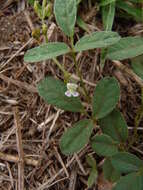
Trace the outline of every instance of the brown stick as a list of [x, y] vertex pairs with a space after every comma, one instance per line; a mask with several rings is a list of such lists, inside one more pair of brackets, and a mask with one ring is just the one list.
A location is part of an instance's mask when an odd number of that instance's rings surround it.
[[30, 38], [21, 48], [8, 59], [1, 67], [2, 68], [3, 68], [12, 60], [24, 49], [27, 45], [33, 42], [33, 38]]
[[19, 87], [20, 88], [22, 88], [32, 93], [37, 93], [37, 91], [36, 87], [35, 87], [24, 82], [21, 82], [17, 80], [15, 80], [4, 75], [0, 73], [0, 78], [6, 82], [11, 83]]
[[143, 80], [139, 77], [130, 69], [126, 66], [124, 65], [119, 61], [112, 61], [114, 65], [120, 69], [122, 71], [126, 73], [133, 79], [141, 86], [142, 89], [143, 87]]
[[[15, 156], [13, 155], [7, 154], [0, 152], [0, 159], [6, 161], [10, 162], [17, 163], [19, 162], [19, 158], [16, 154]], [[28, 158], [24, 158], [25, 164], [34, 166], [35, 168], [38, 164], [38, 160], [36, 160]]]
[[31, 19], [29, 15], [29, 13], [26, 9], [24, 12], [24, 14], [25, 16], [28, 24], [32, 32], [34, 30], [34, 26]]
[[24, 190], [24, 155], [22, 143], [21, 127], [20, 121], [18, 113], [18, 108], [16, 107], [13, 108], [14, 116], [14, 120], [16, 128], [17, 129], [16, 132], [17, 146], [19, 158], [18, 167], [18, 190]]

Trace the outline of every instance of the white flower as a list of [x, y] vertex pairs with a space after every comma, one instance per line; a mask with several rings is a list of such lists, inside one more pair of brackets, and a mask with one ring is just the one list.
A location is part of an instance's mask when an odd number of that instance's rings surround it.
[[67, 83], [67, 92], [66, 90], [65, 95], [68, 97], [73, 97], [71, 96], [75, 97], [78, 97], [79, 95], [79, 93], [77, 91], [78, 85], [73, 83]]

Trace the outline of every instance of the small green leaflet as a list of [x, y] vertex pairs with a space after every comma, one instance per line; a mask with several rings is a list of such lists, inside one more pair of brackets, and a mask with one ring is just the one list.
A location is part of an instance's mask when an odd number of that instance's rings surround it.
[[92, 100], [93, 108], [93, 115], [96, 119], [100, 119], [104, 117], [108, 114], [115, 108], [117, 103], [119, 99], [120, 94], [120, 90], [119, 85], [117, 81], [114, 77], [105, 77], [98, 82], [94, 92], [93, 101]]
[[110, 4], [116, 1], [117, 0], [99, 0], [102, 2], [98, 5], [103, 6], [105, 6]]
[[98, 173], [97, 169], [92, 168], [89, 175], [87, 185], [88, 183], [88, 188], [92, 187], [93, 184], [96, 184], [97, 179], [98, 175]]
[[128, 127], [124, 118], [118, 109], [114, 109], [112, 112], [105, 117], [100, 120], [99, 119], [99, 124], [102, 130], [102, 132], [112, 137], [112, 139], [115, 139], [113, 140], [120, 142], [118, 143], [122, 143], [126, 142], [126, 141], [128, 137]]
[[70, 154], [76, 153], [82, 149], [88, 142], [91, 134], [94, 127], [93, 122], [91, 120], [85, 119], [78, 122], [71, 128], [66, 131], [63, 135], [60, 142], [60, 148], [63, 154], [68, 155], [72, 155]]
[[116, 171], [113, 166], [111, 162], [110, 158], [106, 158], [106, 160], [104, 162], [103, 167], [103, 171], [105, 179], [106, 179], [114, 183], [115, 181], [116, 183], [117, 179], [118, 181], [121, 175], [120, 172]]
[[138, 173], [132, 173], [130, 174], [129, 174], [125, 176], [121, 177], [121, 179], [117, 182], [116, 186], [112, 189], [115, 190], [143, 190], [143, 174], [141, 175]]
[[142, 79], [143, 79], [143, 55], [136, 57], [131, 60], [131, 65], [134, 72]]
[[28, 0], [28, 3], [33, 6], [34, 5], [34, 1], [36, 0]]
[[121, 152], [111, 157], [111, 162], [114, 168], [118, 171], [122, 173], [127, 173], [136, 172], [140, 170], [141, 169], [143, 169], [143, 163], [138, 157], [133, 154], [125, 152]]
[[88, 163], [91, 168], [90, 173], [89, 175], [87, 185], [88, 183], [88, 188], [92, 187], [93, 184], [96, 184], [97, 179], [98, 175], [98, 171], [96, 165], [96, 161], [92, 156], [88, 155], [86, 157], [87, 164]]
[[79, 15], [77, 18], [77, 25], [83, 29], [85, 31], [89, 33], [89, 30], [87, 25], [84, 21]]
[[143, 37], [123, 37], [125, 38], [121, 38], [117, 43], [113, 45], [108, 48], [107, 56], [106, 58], [113, 60], [122, 60], [135, 57], [140, 55], [143, 54]]
[[36, 62], [43, 61], [49, 59], [51, 59], [64, 54], [68, 53], [70, 50], [68, 46], [64, 43], [58, 42], [53, 42], [49, 43], [43, 44], [37, 47], [31, 49], [27, 51], [24, 57], [24, 61], [27, 62]]
[[115, 43], [117, 43], [120, 39], [120, 35], [119, 37], [118, 33], [109, 31], [102, 31], [100, 32], [95, 32], [89, 35], [86, 35], [84, 36], [76, 43], [74, 48], [76, 52], [87, 50], [98, 48], [104, 48], [114, 44]]
[[[138, 6], [138, 8], [135, 4], [129, 3], [131, 2], [121, 0], [117, 0], [116, 6], [121, 9], [125, 11], [127, 12], [125, 13], [129, 13], [127, 14], [134, 16], [132, 17], [138, 21], [143, 21], [143, 15], [142, 17], [143, 12], [142, 14], [142, 8]], [[139, 4], [139, 2], [141, 0], [137, 0]]]
[[112, 29], [113, 24], [115, 15], [115, 2], [113, 2], [108, 5], [102, 7], [102, 17], [104, 28], [106, 31], [111, 31]]
[[54, 15], [55, 13], [56, 20], [58, 24], [65, 34], [70, 37], [73, 36], [74, 32], [74, 28], [76, 20], [77, 8], [77, 4], [76, 0], [55, 0], [54, 7]]
[[96, 169], [97, 166], [96, 161], [91, 155], [86, 155], [86, 161], [90, 167]]
[[66, 85], [61, 81], [52, 77], [48, 77], [44, 79], [38, 84], [38, 91], [40, 96], [49, 104], [56, 106], [61, 109], [65, 110], [66, 111], [77, 112], [81, 112], [83, 109], [83, 107], [79, 98], [79, 97], [70, 97], [65, 96], [66, 89]]
[[104, 135], [96, 135], [92, 140], [92, 148], [98, 155], [103, 156], [112, 156], [116, 154], [117, 152], [118, 154], [118, 143], [114, 141], [113, 141], [111, 137], [103, 134]]

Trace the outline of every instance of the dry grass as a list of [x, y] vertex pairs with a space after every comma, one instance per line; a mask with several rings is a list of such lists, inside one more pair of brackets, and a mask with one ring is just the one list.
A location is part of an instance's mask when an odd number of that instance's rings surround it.
[[[63, 132], [81, 117], [79, 114], [66, 113], [51, 106], [46, 104], [37, 94], [36, 85], [45, 75], [53, 75], [62, 79], [63, 77], [58, 69], [51, 61], [35, 64], [28, 64], [23, 62], [23, 56], [26, 50], [34, 46], [38, 45], [39, 42], [31, 38], [31, 33], [33, 28], [40, 26], [40, 22], [34, 14], [32, 9], [28, 7], [26, 1], [21, 1], [17, 2], [13, 0], [2, 1], [2, 6], [0, 9], [0, 94], [0, 190], [41, 190], [45, 189], [56, 190], [64, 190], [87, 189], [87, 180], [89, 169], [85, 161], [85, 155], [88, 153], [92, 154], [98, 160], [99, 166], [103, 163], [88, 145], [78, 154], [71, 157], [66, 157], [61, 154], [58, 143]], [[102, 73], [98, 63], [98, 57], [99, 51], [92, 51], [83, 53], [78, 55], [78, 60], [88, 89], [92, 96], [94, 87], [99, 79], [104, 75], [114, 75], [120, 83], [122, 92], [119, 107], [122, 111], [130, 127], [131, 133], [134, 125], [134, 118], [137, 110], [140, 104], [140, 90], [139, 86], [143, 84], [129, 69], [125, 71], [122, 67], [121, 63], [113, 63], [107, 62]], [[95, 7], [91, 10], [85, 9], [86, 13], [84, 18], [89, 25], [89, 31], [97, 30], [101, 30], [102, 26], [99, 19], [95, 19], [96, 11]], [[49, 29], [48, 33], [50, 41], [66, 41], [65, 37], [57, 27], [54, 22], [54, 18], [52, 16], [48, 22]], [[73, 64], [70, 57], [66, 54], [61, 60], [71, 73], [74, 73]], [[126, 32], [137, 35], [142, 35], [142, 29], [141, 25], [135, 23], [130, 32], [129, 27]], [[131, 150], [143, 158], [143, 144], [139, 143], [136, 148], [133, 146]], [[91, 188], [94, 190], [98, 189], [103, 190], [103, 179], [102, 173], [99, 180], [98, 187]], [[84, 32], [77, 27], [76, 30], [76, 38]], [[130, 64], [125, 61], [127, 68]], [[142, 134], [142, 127], [139, 132]], [[72, 76], [77, 80], [77, 76]], [[42, 36], [40, 40], [42, 42]]]

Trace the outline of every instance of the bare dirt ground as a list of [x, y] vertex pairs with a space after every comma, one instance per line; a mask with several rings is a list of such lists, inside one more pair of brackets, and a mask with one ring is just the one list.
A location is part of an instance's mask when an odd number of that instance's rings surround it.
[[[24, 181], [25, 190], [40, 190], [44, 189], [57, 190], [87, 190], [87, 179], [89, 172], [89, 167], [85, 161], [85, 157], [86, 153], [91, 153], [97, 159], [99, 166], [99, 170], [103, 161], [94, 153], [88, 145], [77, 155], [70, 157], [65, 157], [60, 151], [58, 143], [61, 136], [66, 128], [71, 126], [75, 122], [82, 116], [61, 111], [46, 104], [37, 94], [36, 85], [44, 76], [53, 75], [59, 78], [63, 78], [59, 70], [49, 61], [43, 63], [33, 64], [24, 63], [23, 58], [25, 51], [39, 44], [43, 39], [38, 42], [31, 37], [32, 29], [40, 26], [40, 21], [35, 15], [32, 8], [27, 5], [26, 1], [20, 1], [9, 0], [5, 1], [1, 1], [0, 14], [0, 190], [14, 190], [18, 189], [19, 181]], [[102, 75], [114, 75], [120, 83], [121, 89], [121, 99], [118, 106], [122, 111], [128, 123], [131, 133], [133, 128], [135, 115], [140, 103], [140, 90], [139, 85], [135, 79], [125, 73], [120, 71], [116, 64], [108, 62], [105, 66], [103, 73], [100, 72], [100, 68], [98, 64], [98, 52], [91, 51], [90, 53], [85, 52], [78, 55], [81, 70], [86, 81], [88, 90], [92, 93], [95, 85]], [[89, 25], [90, 31], [99, 30], [103, 28], [100, 22], [96, 17], [96, 9], [90, 10], [83, 7], [85, 20]], [[56, 25], [53, 16], [47, 23], [50, 29], [48, 34], [51, 41], [65, 41], [66, 39]], [[136, 35], [136, 31], [141, 36], [140, 28], [138, 24], [133, 22], [125, 31], [122, 25], [118, 26], [120, 33]], [[110, 190], [112, 185], [105, 181], [101, 172], [97, 185], [91, 189], [95, 190]], [[135, 152], [141, 158], [143, 158], [143, 142], [133, 147], [131, 151]], [[66, 67], [73, 73], [72, 61], [67, 54], [62, 60]], [[76, 36], [77, 38], [85, 32], [76, 27]], [[140, 131], [140, 142], [142, 142], [142, 128]], [[125, 65], [129, 66], [129, 62], [125, 61]]]

